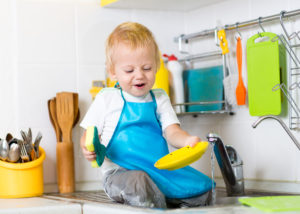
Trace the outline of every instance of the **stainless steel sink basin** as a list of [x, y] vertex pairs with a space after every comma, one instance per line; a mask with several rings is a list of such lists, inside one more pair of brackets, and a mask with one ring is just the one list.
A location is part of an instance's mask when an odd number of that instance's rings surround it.
[[[104, 204], [119, 205], [121, 205], [114, 202], [110, 199], [109, 199], [103, 190], [97, 191], [78, 192], [62, 194], [58, 193], [49, 193], [42, 196], [43, 197], [58, 200], [65, 200], [73, 202], [78, 202], [82, 203], [89, 202]], [[267, 196], [290, 195], [294, 195], [292, 194], [285, 193], [271, 192], [263, 191], [249, 190], [245, 190], [245, 195], [236, 197], [236, 196], [232, 197], [228, 197], [225, 188], [221, 188], [219, 186], [216, 190], [216, 201], [214, 205], [208, 207], [220, 207], [227, 206], [240, 205], [239, 201], [237, 200], [241, 197], [248, 197]]]

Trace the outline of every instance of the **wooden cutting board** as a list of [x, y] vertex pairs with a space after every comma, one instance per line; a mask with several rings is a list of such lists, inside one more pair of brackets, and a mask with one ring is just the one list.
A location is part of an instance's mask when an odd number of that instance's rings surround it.
[[[260, 116], [272, 114], [275, 115], [279, 115], [281, 112], [281, 94], [280, 90], [272, 91], [272, 89], [276, 84], [280, 84], [280, 65], [279, 46], [278, 41], [272, 41], [272, 39], [278, 35], [268, 32], [263, 32], [255, 35], [248, 39], [247, 44], [247, 62], [248, 84], [248, 97], [249, 109], [250, 115], [255, 116]], [[261, 39], [264, 37], [263, 41]]]

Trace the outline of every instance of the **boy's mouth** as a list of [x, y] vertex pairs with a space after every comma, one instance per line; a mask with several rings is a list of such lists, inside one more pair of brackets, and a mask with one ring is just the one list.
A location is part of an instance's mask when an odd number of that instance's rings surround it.
[[139, 88], [141, 88], [146, 85], [143, 83], [140, 84], [136, 84], [135, 86]]

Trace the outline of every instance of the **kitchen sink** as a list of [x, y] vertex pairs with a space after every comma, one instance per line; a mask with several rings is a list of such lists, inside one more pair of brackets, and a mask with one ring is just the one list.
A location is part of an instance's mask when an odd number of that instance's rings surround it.
[[[75, 202], [91, 202], [105, 204], [117, 204], [110, 199], [109, 199], [103, 190], [99, 190], [97, 191], [86, 191], [70, 193], [63, 194], [57, 193], [53, 193], [45, 194], [43, 197], [61, 200], [67, 200]], [[212, 206], [217, 206], [236, 205], [240, 204], [238, 200], [241, 197], [248, 197], [269, 196], [290, 195], [296, 195], [294, 194], [283, 193], [275, 192], [264, 191], [250, 190], [245, 190], [245, 194], [244, 196], [240, 196], [228, 197], [225, 188], [221, 188], [220, 187], [216, 188], [216, 200], [214, 205]]]

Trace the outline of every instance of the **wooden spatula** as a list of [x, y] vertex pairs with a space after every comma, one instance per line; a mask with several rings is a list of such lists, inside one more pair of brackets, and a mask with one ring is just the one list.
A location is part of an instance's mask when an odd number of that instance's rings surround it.
[[61, 130], [62, 130], [63, 142], [72, 142], [72, 129], [74, 121], [74, 97], [73, 93], [67, 92], [56, 93], [56, 107], [58, 123]]

